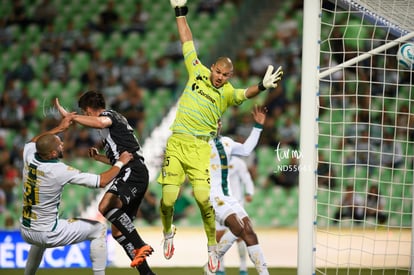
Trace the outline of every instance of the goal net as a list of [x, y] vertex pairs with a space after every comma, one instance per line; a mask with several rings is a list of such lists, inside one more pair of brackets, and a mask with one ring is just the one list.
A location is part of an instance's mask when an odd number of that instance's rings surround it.
[[[299, 242], [306, 242], [306, 237], [311, 237], [313, 247], [299, 246], [299, 274], [311, 274], [308, 269], [317, 274], [337, 274], [346, 270], [346, 274], [414, 274], [411, 269], [413, 257], [412, 240], [413, 186], [414, 134], [414, 106], [413, 72], [397, 63], [396, 53], [401, 44], [414, 41], [414, 0], [312, 0], [304, 2], [304, 54], [302, 74], [301, 149], [312, 156], [302, 159], [303, 165], [315, 163], [314, 175], [301, 171], [300, 184], [300, 194], [302, 204], [299, 208]], [[309, 209], [314, 209], [312, 225], [303, 217], [309, 214]], [[309, 174], [314, 180], [314, 187], [309, 187]], [[304, 198], [313, 194], [313, 203]], [[319, 52], [317, 59], [312, 63], [312, 56]], [[308, 137], [310, 132], [316, 132], [315, 137]], [[306, 266], [307, 259], [311, 259], [311, 266]], [[309, 118], [315, 106], [314, 117]], [[314, 95], [315, 100], [307, 100]], [[316, 31], [311, 31], [316, 27], [320, 28]]]

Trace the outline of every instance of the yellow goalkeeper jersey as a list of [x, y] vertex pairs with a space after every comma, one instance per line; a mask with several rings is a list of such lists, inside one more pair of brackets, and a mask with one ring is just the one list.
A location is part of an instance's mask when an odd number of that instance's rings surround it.
[[201, 63], [198, 58], [193, 41], [188, 41], [183, 44], [183, 52], [185, 65], [189, 75], [188, 81], [178, 103], [178, 107], [175, 119], [171, 127], [172, 132], [189, 134], [197, 136], [208, 136], [215, 135], [217, 128], [217, 124], [218, 120], [229, 107], [241, 104], [246, 99], [245, 94], [245, 89], [236, 89], [228, 82], [218, 89], [213, 86], [210, 80], [210, 70]]

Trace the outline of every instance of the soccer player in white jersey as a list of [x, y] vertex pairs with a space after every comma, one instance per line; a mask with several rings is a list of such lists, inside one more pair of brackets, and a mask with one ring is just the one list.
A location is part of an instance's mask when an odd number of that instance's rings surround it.
[[[251, 202], [253, 198], [254, 192], [254, 183], [245, 161], [241, 158], [236, 156], [232, 156], [228, 167], [229, 173], [229, 182], [232, 196], [237, 199], [237, 200], [242, 207], [244, 207], [245, 202]], [[246, 250], [246, 245], [244, 241], [240, 238], [238, 238], [237, 243], [237, 247], [239, 258], [240, 265], [239, 268], [239, 275], [247, 275]], [[227, 227], [216, 222], [216, 237], [219, 242], [226, 231]], [[223, 258], [220, 264], [219, 270], [216, 274], [224, 273], [225, 269], [224, 261]]]
[[[239, 237], [246, 243], [249, 256], [259, 275], [267, 275], [269, 274], [262, 250], [259, 244], [258, 238], [255, 232], [251, 221], [246, 211], [236, 198], [232, 196], [229, 181], [229, 161], [233, 155], [244, 156], [248, 156], [257, 145], [265, 120], [267, 108], [255, 106], [252, 113], [256, 123], [249, 136], [244, 143], [240, 143], [236, 142], [229, 137], [219, 135], [209, 143], [212, 148], [210, 173], [211, 177], [211, 181], [210, 200], [214, 208], [216, 221], [221, 225], [226, 225], [229, 229], [222, 237], [218, 245], [218, 253], [221, 262], [224, 255], [232, 245]], [[205, 274], [219, 274], [221, 272], [211, 273], [209, 269], [205, 268]]]
[[20, 230], [23, 239], [31, 245], [24, 274], [29, 275], [35, 274], [41, 262], [44, 253], [47, 248], [63, 246], [90, 240], [90, 255], [94, 275], [104, 275], [107, 258], [106, 233], [106, 225], [97, 221], [85, 219], [63, 219], [59, 217], [59, 209], [63, 188], [68, 184], [80, 185], [91, 188], [104, 188], [120, 172], [122, 167], [133, 158], [132, 154], [123, 151], [118, 161], [109, 169], [99, 175], [80, 171], [58, 160], [63, 157], [64, 144], [57, 135], [67, 129], [71, 123], [69, 118], [63, 118], [58, 126], [35, 137], [24, 146], [23, 157], [24, 164], [23, 173], [23, 207]]

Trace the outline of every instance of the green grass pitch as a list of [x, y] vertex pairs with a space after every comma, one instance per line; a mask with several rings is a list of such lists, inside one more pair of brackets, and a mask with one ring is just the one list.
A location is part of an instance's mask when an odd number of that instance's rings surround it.
[[[344, 270], [329, 269], [325, 271], [327, 275], [331, 274], [340, 275], [381, 275], [397, 275], [410, 274], [407, 272], [400, 272], [393, 269], [387, 270], [372, 270], [364, 269], [366, 270], [354, 269], [349, 270], [343, 269]], [[203, 270], [200, 268], [173, 268], [153, 268], [154, 272], [158, 275], [194, 275], [203, 274]], [[93, 274], [91, 269], [79, 269], [75, 268], [73, 269], [39, 269], [36, 275], [91, 275]], [[110, 267], [106, 269], [106, 275], [137, 275], [138, 273], [135, 269], [129, 268], [116, 268]], [[269, 268], [269, 275], [296, 275], [298, 271], [294, 268]], [[19, 275], [23, 274], [23, 269], [0, 269], [0, 275]], [[238, 275], [239, 273], [237, 268], [226, 268], [226, 275]], [[254, 269], [250, 268], [248, 273], [252, 275], [257, 273]]]
[[[80, 269], [76, 268], [70, 269], [54, 269], [39, 269], [36, 275], [92, 275], [92, 269]], [[158, 275], [192, 275], [203, 274], [202, 268], [186, 268], [153, 268], [153, 271]], [[111, 267], [106, 269], [106, 275], [137, 275], [139, 274], [137, 270], [130, 268], [115, 268]], [[285, 275], [292, 275], [296, 274], [296, 269], [288, 269], [270, 268], [269, 271], [270, 274]], [[23, 275], [23, 269], [0, 269], [0, 275]], [[237, 268], [226, 268], [226, 275], [238, 275], [239, 273]], [[249, 274], [257, 274], [254, 269], [249, 269]]]

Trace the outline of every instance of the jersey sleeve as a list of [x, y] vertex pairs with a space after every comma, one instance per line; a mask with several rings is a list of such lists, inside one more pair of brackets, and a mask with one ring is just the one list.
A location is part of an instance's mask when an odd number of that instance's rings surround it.
[[23, 157], [24, 163], [26, 163], [30, 162], [32, 158], [33, 158], [36, 151], [35, 142], [30, 142], [25, 144], [23, 152]]
[[234, 142], [233, 147], [232, 145], [232, 150], [231, 154], [233, 155], [244, 156], [248, 156], [254, 149], [258, 143], [262, 130], [261, 128], [253, 127], [249, 136], [244, 143], [242, 143]]
[[86, 172], [82, 172], [79, 170], [71, 166], [67, 165], [63, 163], [60, 163], [60, 164], [56, 169], [54, 172], [56, 173], [56, 177], [60, 177], [61, 178], [60, 182], [66, 182], [70, 184], [78, 185], [87, 187], [92, 188], [99, 188], [100, 179], [100, 175], [95, 174]]
[[188, 41], [182, 44], [183, 51], [184, 61], [186, 68], [190, 75], [192, 74], [196, 67], [198, 65], [203, 66], [198, 58], [194, 43], [193, 41]]
[[229, 100], [229, 105], [232, 106], [237, 106], [243, 103], [247, 98], [245, 94], [246, 89], [239, 89], [233, 88], [233, 87], [229, 82], [229, 84], [231, 88], [227, 89], [227, 90], [231, 91], [232, 94], [226, 98], [230, 99]]
[[74, 176], [70, 181], [71, 185], [72, 184], [80, 185], [92, 188], [99, 188], [100, 179], [100, 175], [96, 175], [96, 174], [82, 172]]
[[113, 115], [110, 111], [106, 110], [104, 111], [100, 114], [98, 115], [102, 117], [108, 117], [114, 124], [114, 119]]

